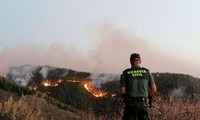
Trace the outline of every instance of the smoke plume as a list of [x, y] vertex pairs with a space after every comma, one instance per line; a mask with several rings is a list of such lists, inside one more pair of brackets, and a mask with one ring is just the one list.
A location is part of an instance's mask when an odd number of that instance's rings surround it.
[[97, 73], [93, 73], [93, 75], [92, 73], [90, 77], [92, 80], [92, 84], [96, 87], [100, 88], [102, 84], [106, 83], [106, 82], [118, 80], [120, 79], [120, 75], [116, 74], [102, 74], [98, 73], [97, 75]]
[[9, 71], [8, 78], [14, 80], [15, 82], [24, 86], [26, 86], [30, 81], [33, 76], [33, 72], [39, 67], [27, 65], [22, 65], [24, 66], [15, 67], [11, 67]]
[[[79, 50], [72, 48], [70, 48], [61, 43], [54, 43], [49, 46], [35, 45], [28, 45], [26, 44], [10, 48], [5, 48], [0, 54], [0, 74], [6, 75], [10, 67], [14, 66], [18, 66], [26, 64], [35, 65], [49, 65], [51, 66], [71, 68], [71, 69], [90, 72], [95, 73], [109, 73], [118, 74], [128, 67], [130, 67], [129, 58], [130, 54], [134, 52], [140, 53], [142, 58], [142, 66], [149, 68], [153, 72], [170, 72], [190, 74], [197, 76], [199, 75], [198, 72], [199, 64], [193, 63], [197, 66], [191, 66], [179, 55], [175, 53], [168, 53], [160, 49], [156, 49], [156, 45], [151, 46], [141, 39], [137, 38], [125, 29], [120, 29], [109, 23], [107, 23], [95, 29], [95, 36], [91, 39], [97, 41], [94, 48], [90, 50], [86, 53], [84, 53]], [[43, 72], [45, 77], [45, 73]]]
[[43, 66], [41, 70], [39, 72], [45, 80], [46, 77], [47, 79], [48, 72], [51, 70], [56, 69], [54, 68], [46, 65], [44, 66]]
[[175, 89], [172, 91], [171, 90], [170, 96], [178, 97], [182, 97], [184, 94], [184, 88], [182, 87]]

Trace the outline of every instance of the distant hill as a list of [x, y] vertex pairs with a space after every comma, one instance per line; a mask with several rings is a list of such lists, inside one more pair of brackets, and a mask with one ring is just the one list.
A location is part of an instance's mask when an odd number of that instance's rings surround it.
[[91, 73], [85, 72], [75, 71], [75, 70], [64, 68], [60, 68], [44, 65], [46, 66], [40, 66], [22, 65], [24, 66], [11, 67], [6, 77], [9, 79], [13, 80], [17, 83], [23, 86], [26, 86], [30, 84], [40, 84], [41, 80], [49, 79], [53, 82], [55, 82], [59, 79], [65, 80], [80, 79], [86, 78], [91, 75], [89, 74]]
[[[49, 66], [40, 66], [22, 65], [24, 66], [12, 67], [7, 75], [7, 78], [13, 80], [17, 83], [24, 86], [34, 86], [34, 85], [38, 87], [42, 85], [43, 83], [41, 82], [49, 81], [50, 85], [48, 86], [52, 86], [57, 84], [58, 80], [61, 80], [65, 82], [81, 82], [90, 81], [95, 87], [114, 92], [118, 93], [117, 92], [119, 88], [119, 83], [118, 83], [120, 76], [121, 75], [112, 74], [108, 74], [102, 73], [96, 74], [87, 72], [83, 72], [70, 69], [66, 68], [60, 68]], [[191, 97], [193, 93], [194, 94], [199, 94], [200, 92], [200, 79], [190, 76], [191, 75], [172, 73], [153, 73], [154, 78], [156, 82], [158, 89], [161, 94], [179, 96], [184, 96]], [[114, 86], [108, 86], [109, 82], [116, 85]]]
[[192, 98], [195, 95], [200, 95], [200, 79], [198, 78], [192, 77], [194, 76], [184, 74], [168, 73], [153, 73], [154, 78], [158, 88], [159, 93], [164, 94], [162, 95], [172, 96], [188, 98]]

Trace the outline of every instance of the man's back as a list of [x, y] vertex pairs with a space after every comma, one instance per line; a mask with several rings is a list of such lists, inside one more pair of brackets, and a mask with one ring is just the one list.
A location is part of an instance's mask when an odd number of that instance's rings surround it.
[[150, 74], [148, 69], [137, 66], [134, 66], [129, 69], [127, 69], [123, 72], [121, 80], [121, 85], [124, 84], [126, 89], [126, 95], [132, 97], [148, 97], [148, 86], [152, 86], [150, 85], [154, 84], [153, 78], [152, 78], [151, 74]]
[[139, 54], [135, 53], [133, 53], [130, 58], [131, 68], [124, 70], [121, 76], [120, 83], [121, 89], [121, 93], [124, 98], [125, 107], [124, 110], [123, 120], [149, 120], [148, 103], [148, 96], [151, 95], [155, 94], [156, 90], [156, 86], [153, 78], [151, 74], [148, 69], [140, 67], [141, 59]]

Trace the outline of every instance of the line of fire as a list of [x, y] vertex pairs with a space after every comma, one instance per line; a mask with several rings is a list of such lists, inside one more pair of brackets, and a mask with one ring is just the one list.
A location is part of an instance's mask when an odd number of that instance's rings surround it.
[[[116, 94], [110, 93], [106, 91], [101, 90], [93, 86], [91, 80], [65, 80], [65, 81], [66, 82], [77, 83], [82, 83], [82, 86], [90, 93], [95, 97], [107, 97], [105, 96], [109, 94], [113, 97], [117, 95]], [[57, 87], [60, 83], [64, 82], [64, 81], [64, 80], [61, 79], [59, 79], [55, 82], [53, 82], [49, 80], [42, 80], [41, 84], [39, 86], [48, 87]], [[32, 85], [34, 86], [29, 86], [27, 87], [31, 90], [37, 90], [38, 87], [37, 85]]]

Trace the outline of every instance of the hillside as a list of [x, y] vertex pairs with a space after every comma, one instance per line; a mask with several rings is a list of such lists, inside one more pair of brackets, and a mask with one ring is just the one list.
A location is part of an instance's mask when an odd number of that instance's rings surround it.
[[[27, 86], [33, 89], [44, 89], [46, 87], [52, 88], [56, 88], [57, 90], [58, 85], [62, 85], [59, 83], [65, 83], [65, 85], [77, 84], [81, 83], [82, 85], [86, 83], [90, 83], [93, 87], [102, 89], [113, 93], [116, 94], [118, 93], [120, 75], [115, 74], [111, 74], [99, 73], [98, 74], [78, 71], [66, 68], [60, 68], [48, 66], [38, 66], [22, 65], [24, 66], [12, 67], [7, 75], [7, 78], [14, 81], [19, 84], [23, 86]], [[200, 79], [185, 74], [171, 73], [153, 73], [154, 78], [158, 88], [159, 92], [165, 95], [184, 96], [191, 97], [193, 93], [194, 94], [200, 94]]]
[[[15, 67], [8, 73], [7, 77], [12, 80], [19, 84], [24, 85], [32, 91], [39, 91], [43, 93], [48, 96], [48, 100], [54, 99], [60, 103], [59, 107], [68, 111], [70, 105], [73, 109], [69, 111], [78, 111], [76, 109], [83, 111], [88, 114], [97, 116], [95, 118], [103, 119], [114, 120], [121, 117], [122, 109], [123, 108], [122, 99], [119, 93], [119, 75], [101, 73], [97, 74], [77, 71], [65, 68], [59, 68], [48, 66], [40, 66], [34, 67], [26, 65], [24, 66]], [[151, 109], [152, 113], [152, 118], [161, 119], [172, 118], [170, 119], [176, 118], [181, 119], [177, 116], [184, 116], [185, 118], [189, 118], [183, 115], [185, 114], [196, 119], [200, 112], [200, 78], [195, 78], [189, 75], [172, 73], [153, 73], [154, 78], [158, 88], [158, 92], [154, 99], [154, 107]], [[167, 114], [167, 112], [175, 110], [174, 113], [175, 114]], [[68, 109], [66, 109], [60, 104], [64, 104], [68, 106]], [[24, 93], [28, 93], [31, 91], [27, 91]], [[182, 111], [181, 113], [175, 111]], [[181, 106], [182, 104], [187, 106]], [[174, 107], [178, 108], [176, 110], [174, 108]], [[196, 111], [192, 111], [193, 108]], [[24, 90], [20, 90], [21, 92]]]
[[[66, 120], [86, 120], [91, 118], [94, 119], [94, 117], [93, 116], [89, 116], [85, 113], [74, 108], [59, 102], [53, 99], [48, 97], [43, 93], [38, 92], [35, 94], [34, 92], [30, 94], [34, 94], [29, 96], [26, 92], [27, 95], [20, 95], [19, 91], [16, 89], [11, 89], [18, 87], [19, 89], [23, 89], [25, 88], [19, 86], [14, 83], [11, 85], [12, 82], [2, 77], [0, 77], [0, 83], [1, 87], [0, 92], [0, 119], [7, 120], [37, 120]], [[9, 88], [7, 87], [10, 86]]]
[[[50, 119], [57, 120], [80, 120], [80, 116], [74, 113], [60, 109], [57, 107], [47, 103], [47, 102], [45, 99], [41, 98], [31, 95], [25, 95], [27, 96], [22, 96], [19, 100], [15, 101], [11, 98], [13, 97], [10, 98], [6, 101], [1, 101], [0, 105], [1, 104], [3, 104], [2, 108], [0, 109], [2, 114], [1, 119], [6, 120], [14, 119], [25, 120], [37, 120], [35, 119], [42, 120], [52, 120]], [[1, 90], [0, 95], [5, 94], [10, 94], [3, 91], [2, 92]], [[3, 103], [6, 102], [8, 103]]]

